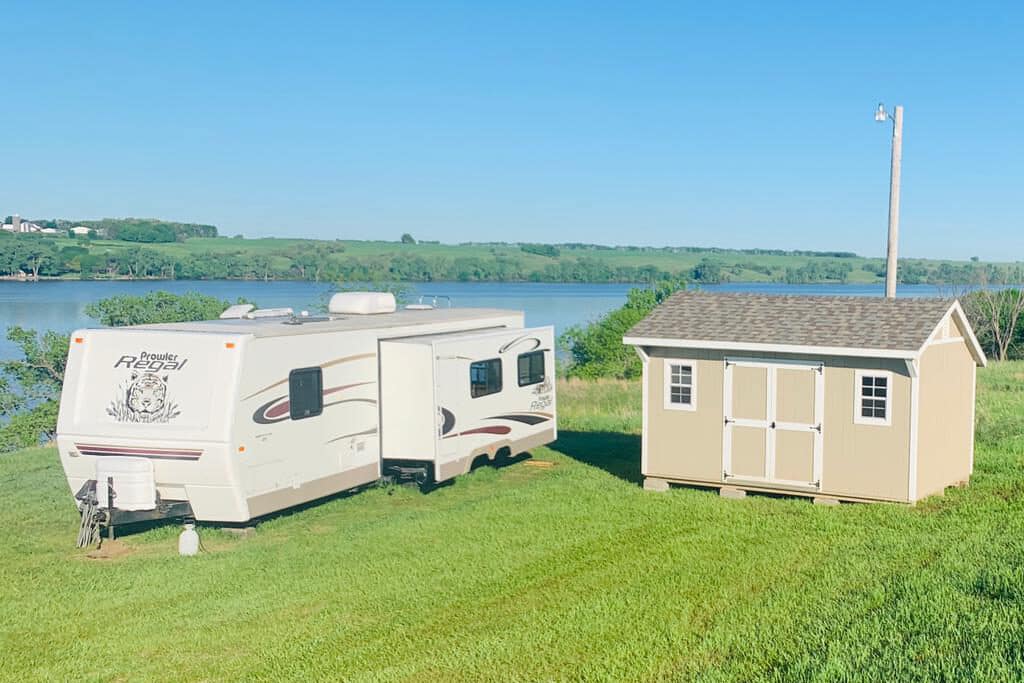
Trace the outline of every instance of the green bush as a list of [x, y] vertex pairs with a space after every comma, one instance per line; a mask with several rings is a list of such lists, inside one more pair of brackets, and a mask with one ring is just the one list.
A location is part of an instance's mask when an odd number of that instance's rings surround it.
[[671, 294], [684, 288], [686, 284], [679, 282], [664, 282], [652, 288], [635, 288], [628, 291], [626, 305], [607, 314], [597, 321], [584, 326], [579, 325], [568, 328], [559, 338], [560, 345], [569, 353], [571, 360], [566, 369], [567, 376], [591, 379], [602, 377], [626, 379], [638, 377], [641, 373], [641, 364], [633, 348], [621, 343], [625, 334]]
[[88, 304], [85, 310], [86, 314], [98, 320], [102, 324], [108, 326], [119, 326], [205, 320], [215, 319], [231, 304], [227, 301], [195, 292], [177, 295], [161, 291], [155, 291], [142, 296], [121, 295], [104, 299]]
[[56, 429], [56, 425], [59, 403], [56, 399], [38, 405], [33, 408], [16, 413], [0, 429], [0, 452], [6, 452], [40, 445], [53, 439]]

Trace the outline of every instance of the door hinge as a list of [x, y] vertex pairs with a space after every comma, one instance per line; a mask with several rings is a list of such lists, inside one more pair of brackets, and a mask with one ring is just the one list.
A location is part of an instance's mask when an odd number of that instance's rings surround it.
[[769, 426], [771, 430], [772, 429], [776, 429], [776, 422], [774, 421], [772, 421]]

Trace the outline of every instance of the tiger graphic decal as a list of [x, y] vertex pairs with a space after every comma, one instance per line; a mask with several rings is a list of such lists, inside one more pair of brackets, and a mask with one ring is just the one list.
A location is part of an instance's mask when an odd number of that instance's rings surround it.
[[107, 414], [119, 422], [146, 423], [168, 423], [180, 414], [179, 406], [169, 399], [167, 385], [168, 375], [161, 376], [151, 372], [142, 373], [132, 372], [129, 379], [119, 385], [117, 395], [107, 408]]

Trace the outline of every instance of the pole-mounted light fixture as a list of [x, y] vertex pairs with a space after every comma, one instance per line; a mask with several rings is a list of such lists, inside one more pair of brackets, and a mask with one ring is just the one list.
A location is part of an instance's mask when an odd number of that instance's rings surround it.
[[874, 117], [876, 122], [893, 121], [893, 127], [890, 188], [888, 241], [885, 291], [887, 298], [895, 298], [896, 294], [897, 271], [898, 265], [898, 236], [901, 162], [902, 152], [902, 129], [903, 107], [898, 105], [894, 109], [892, 114], [888, 113], [883, 103], [879, 103]]
[[878, 108], [875, 114], [875, 122], [884, 122], [887, 120], [888, 116], [883, 103], [879, 103]]

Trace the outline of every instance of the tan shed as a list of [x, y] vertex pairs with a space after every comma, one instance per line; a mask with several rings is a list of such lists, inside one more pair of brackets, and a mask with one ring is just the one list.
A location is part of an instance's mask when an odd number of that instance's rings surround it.
[[647, 488], [667, 488], [668, 482], [791, 493], [834, 499], [912, 502], [968, 480], [973, 469], [975, 370], [987, 361], [958, 301], [934, 299], [800, 296], [681, 292], [669, 298], [628, 333], [623, 342], [635, 347], [643, 362], [643, 427], [641, 468]]

